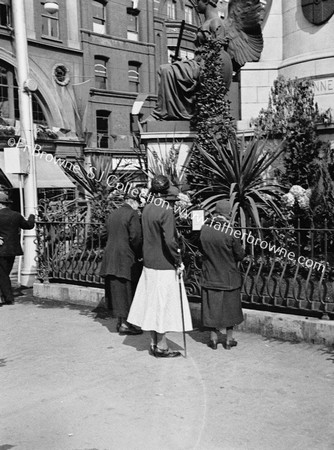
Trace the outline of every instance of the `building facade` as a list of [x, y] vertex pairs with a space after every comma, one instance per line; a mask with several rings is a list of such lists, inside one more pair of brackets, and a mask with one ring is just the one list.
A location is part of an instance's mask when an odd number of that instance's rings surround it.
[[[259, 62], [246, 64], [241, 72], [240, 92], [241, 98], [241, 113], [239, 125], [239, 130], [247, 130], [251, 119], [256, 118], [261, 108], [266, 108], [268, 104], [269, 94], [274, 81], [279, 74], [288, 79], [297, 79], [309, 78], [314, 81], [315, 100], [318, 104], [319, 112], [325, 112], [328, 108], [332, 108], [334, 114], [334, 48], [332, 44], [332, 38], [334, 34], [334, 3], [323, 0], [274, 0], [270, 6], [270, 11], [263, 29], [264, 39], [264, 49]], [[333, 124], [329, 124], [324, 131], [328, 138], [334, 140], [333, 131]]]
[[[195, 55], [193, 41], [200, 21], [192, 0], [58, 0], [60, 10], [53, 14], [45, 12], [43, 0], [25, 0], [25, 6], [30, 72], [39, 87], [32, 95], [33, 113], [37, 141], [45, 151], [64, 158], [88, 160], [91, 155], [101, 153], [117, 158], [133, 155], [133, 133], [135, 126], [131, 112], [139, 98], [138, 118], [148, 116], [155, 106], [158, 81], [157, 72], [160, 65], [172, 61], [176, 51], [181, 58], [191, 58]], [[231, 86], [232, 110], [240, 131], [248, 130], [251, 119], [257, 116], [261, 108], [267, 106], [270, 89], [279, 73], [289, 78], [311, 77], [315, 82], [315, 91], [320, 110], [332, 107], [334, 91], [334, 49], [331, 41], [334, 31], [334, 19], [327, 1], [281, 0], [262, 0], [267, 12], [263, 25], [264, 49], [259, 62], [246, 64]], [[19, 138], [19, 112], [18, 91], [15, 78], [16, 68], [15, 34], [12, 18], [11, 0], [0, 0], [0, 149], [7, 146], [9, 137]], [[222, 17], [226, 14], [229, 0], [219, 0], [218, 7]]]
[[[36, 141], [47, 151], [60, 157], [83, 158], [95, 153], [105, 153], [126, 155], [132, 152], [133, 145], [132, 136], [133, 126], [131, 112], [138, 95], [145, 94], [145, 101], [139, 116], [148, 115], [155, 105], [157, 82], [156, 72], [160, 64], [168, 62], [176, 49], [181, 24], [184, 19], [182, 46], [179, 50], [180, 56], [191, 57], [193, 53], [192, 42], [199, 20], [190, 1], [156, 0], [59, 0], [59, 11], [53, 14], [45, 12], [43, 0], [25, 0], [25, 7], [30, 73], [38, 86], [37, 91], [32, 93], [33, 117], [36, 133]], [[7, 144], [7, 127], [14, 127], [14, 137], [19, 137], [19, 112], [18, 91], [15, 79], [16, 64], [15, 39], [10, 0], [0, 0], [0, 68], [1, 72], [0, 89], [0, 111], [3, 129], [0, 145], [3, 149]]]

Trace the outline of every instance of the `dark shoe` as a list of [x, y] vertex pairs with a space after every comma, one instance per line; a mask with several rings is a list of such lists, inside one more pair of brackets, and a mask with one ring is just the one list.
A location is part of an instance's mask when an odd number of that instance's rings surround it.
[[152, 345], [152, 343], [150, 346], [149, 353], [151, 356], [155, 356], [156, 345]]
[[122, 324], [119, 328], [119, 334], [122, 335], [138, 335], [143, 334], [143, 331], [139, 329], [137, 329], [133, 327], [124, 327]]
[[227, 342], [223, 343], [223, 347], [227, 350], [231, 350], [231, 348], [237, 346], [238, 343], [237, 342], [235, 339], [230, 339], [232, 340], [226, 341]]
[[178, 351], [173, 351], [169, 349], [160, 349], [156, 346], [154, 350], [153, 351], [153, 355], [157, 358], [172, 358], [176, 357], [181, 356], [181, 353]]
[[24, 296], [24, 293], [20, 290], [16, 290], [13, 292], [13, 296], [15, 297], [19, 297]]
[[117, 323], [116, 327], [116, 331], [119, 332], [120, 331], [121, 323]]
[[209, 347], [214, 350], [217, 350], [217, 345], [218, 345], [217, 341], [210, 340], [208, 344], [207, 343], [208, 347]]
[[6, 305], [13, 305], [14, 304], [14, 300], [10, 301], [5, 301], [1, 304]]

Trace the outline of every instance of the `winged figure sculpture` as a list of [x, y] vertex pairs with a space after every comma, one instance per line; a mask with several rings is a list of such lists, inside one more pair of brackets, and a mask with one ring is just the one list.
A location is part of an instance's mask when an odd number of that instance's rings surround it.
[[263, 47], [263, 39], [261, 25], [263, 19], [264, 9], [260, 0], [230, 0], [228, 7], [227, 16], [223, 18], [219, 16], [217, 8], [218, 0], [192, 0], [198, 12], [204, 15], [204, 20], [197, 32], [195, 43], [196, 47], [195, 58], [191, 60], [182, 60], [160, 66], [158, 73], [159, 79], [159, 85], [158, 98], [156, 107], [147, 120], [188, 120], [194, 115], [194, 95], [199, 86], [200, 80], [201, 61], [203, 57], [203, 45], [210, 39], [218, 39], [224, 42], [222, 53], [220, 56], [223, 60], [225, 83], [228, 89], [234, 72], [237, 72], [247, 62], [259, 61]]

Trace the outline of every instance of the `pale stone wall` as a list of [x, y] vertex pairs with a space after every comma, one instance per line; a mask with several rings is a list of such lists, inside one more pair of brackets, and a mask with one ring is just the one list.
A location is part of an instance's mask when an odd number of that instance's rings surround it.
[[263, 30], [264, 42], [264, 48], [259, 62], [246, 64], [241, 71], [241, 114], [242, 120], [238, 125], [238, 129], [248, 129], [250, 120], [258, 115], [260, 108], [267, 108], [270, 89], [278, 74], [278, 68], [281, 63], [283, 56], [283, 28], [282, 23], [283, 19], [282, 12], [282, 0], [275, 0], [272, 5], [269, 15]]
[[317, 26], [308, 22], [303, 14], [300, 0], [274, 0], [266, 25], [263, 30], [264, 40], [264, 49], [259, 62], [245, 65], [241, 73], [241, 114], [242, 120], [238, 125], [239, 130], [248, 130], [250, 120], [258, 115], [261, 108], [267, 107], [270, 89], [276, 77], [281, 74], [288, 78], [298, 78], [311, 77], [315, 82], [315, 98], [321, 112], [334, 105], [334, 48], [333, 44], [334, 28], [334, 16], [321, 26]]

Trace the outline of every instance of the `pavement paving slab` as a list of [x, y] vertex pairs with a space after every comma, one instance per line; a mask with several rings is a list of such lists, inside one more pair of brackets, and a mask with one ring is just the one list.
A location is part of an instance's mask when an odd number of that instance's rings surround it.
[[[156, 359], [148, 354], [149, 332], [139, 336], [120, 336], [116, 331], [116, 322], [106, 311], [38, 300], [27, 297], [19, 297], [15, 305], [0, 307], [0, 450], [191, 450], [334, 450], [334, 349], [303, 343], [293, 344], [242, 332], [237, 333], [238, 346], [227, 352], [220, 344], [215, 352], [207, 347], [208, 333], [197, 329], [187, 334], [188, 358]], [[183, 336], [178, 333], [168, 333], [170, 348], [183, 351]]]

